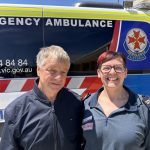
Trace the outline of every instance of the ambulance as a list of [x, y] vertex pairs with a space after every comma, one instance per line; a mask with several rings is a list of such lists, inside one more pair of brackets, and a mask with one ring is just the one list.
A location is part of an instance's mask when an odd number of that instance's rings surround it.
[[125, 81], [125, 85], [129, 86], [133, 91], [150, 96], [150, 10], [150, 1], [140, 1], [140, 5], [137, 1], [131, 6], [126, 3], [125, 8], [121, 5], [105, 3], [79, 3], [78, 5], [70, 7], [54, 6], [30, 5], [0, 4], [0, 133], [4, 122], [4, 110], [8, 104], [14, 100], [17, 97], [33, 88], [34, 80], [37, 79], [35, 57], [41, 47], [53, 45], [58, 45], [63, 47], [67, 51], [71, 58], [71, 67], [69, 71], [65, 86], [70, 89], [85, 97], [88, 93], [92, 93], [102, 86], [101, 80], [97, 78], [96, 70], [97, 68], [96, 61], [99, 55], [106, 50], [123, 52], [126, 55], [127, 59], [128, 76]]

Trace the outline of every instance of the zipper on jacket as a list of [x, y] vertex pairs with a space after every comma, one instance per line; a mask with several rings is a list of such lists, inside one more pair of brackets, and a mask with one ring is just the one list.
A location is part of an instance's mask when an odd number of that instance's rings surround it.
[[58, 142], [57, 139], [58, 141], [57, 136], [58, 135], [57, 128], [57, 122], [55, 114], [55, 110], [54, 105], [53, 103], [51, 106], [51, 109], [53, 117], [53, 129], [54, 143], [54, 150], [57, 150], [58, 143], [56, 142]]

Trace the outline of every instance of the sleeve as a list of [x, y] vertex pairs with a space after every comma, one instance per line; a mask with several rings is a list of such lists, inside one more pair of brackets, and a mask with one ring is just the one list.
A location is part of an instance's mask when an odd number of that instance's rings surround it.
[[9, 112], [9, 114], [5, 109], [5, 122], [3, 128], [1, 139], [0, 148], [0, 150], [19, 150], [19, 147], [18, 149], [16, 141], [15, 139], [14, 130], [15, 126], [14, 128], [14, 123], [12, 122], [11, 113], [13, 116], [13, 112]]
[[148, 108], [148, 128], [145, 144], [146, 142], [146, 147], [145, 145], [146, 149], [144, 150], [150, 150], [150, 110]]
[[144, 150], [150, 150], [150, 130], [149, 132], [146, 139], [146, 149]]
[[82, 100], [81, 113], [81, 121], [80, 119], [81, 123], [81, 150], [84, 150], [86, 141], [85, 140], [85, 139], [83, 135], [82, 122], [84, 114], [84, 101]]

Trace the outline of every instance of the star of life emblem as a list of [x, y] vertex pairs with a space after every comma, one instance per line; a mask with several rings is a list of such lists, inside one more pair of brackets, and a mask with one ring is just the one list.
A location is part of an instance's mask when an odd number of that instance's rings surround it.
[[130, 30], [129, 30], [126, 36], [125, 42], [124, 43], [124, 47], [128, 54], [129, 54], [127, 58], [130, 60], [134, 61], [138, 61], [145, 60], [146, 58], [146, 54], [150, 46], [149, 42], [147, 38], [147, 36], [143, 30], [139, 28], [134, 28]]

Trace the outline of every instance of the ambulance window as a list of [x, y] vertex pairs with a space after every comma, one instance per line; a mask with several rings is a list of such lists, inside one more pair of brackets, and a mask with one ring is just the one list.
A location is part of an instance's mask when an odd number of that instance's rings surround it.
[[[2, 78], [15, 78], [36, 77], [36, 65], [35, 61], [39, 48], [44, 46], [57, 45], [62, 46], [68, 53], [71, 58], [71, 67], [69, 71], [69, 75], [79, 75], [96, 74], [96, 61], [99, 54], [108, 49], [112, 39], [114, 28], [115, 21], [111, 20], [95, 19], [87, 19], [65, 18], [38, 18], [32, 17], [28, 18], [14, 17], [3, 17], [1, 21], [5, 22], [5, 25], [0, 25], [0, 34], [1, 32], [0, 41], [0, 76]], [[30, 25], [26, 24], [29, 22], [26, 20], [30, 20]], [[13, 22], [13, 25], [9, 25], [9, 24]], [[44, 28], [42, 27], [44, 23]]]
[[91, 19], [85, 19], [65, 18], [44, 18], [45, 25], [47, 22], [47, 27], [46, 25], [44, 29], [44, 33], [45, 37], [44, 36], [46, 46], [53, 44], [59, 45], [63, 47], [68, 53], [71, 58], [71, 67], [69, 73], [69, 75], [79, 75], [96, 74], [96, 62], [99, 55], [99, 54], [108, 49], [112, 39], [114, 28], [115, 21], [111, 20]]
[[76, 3], [75, 6], [78, 7], [90, 7], [94, 8], [92, 7], [97, 8], [107, 8], [114, 9], [112, 8], [117, 9], [123, 9], [123, 5], [117, 3], [113, 3], [101, 2], [78, 2], [80, 3]]

